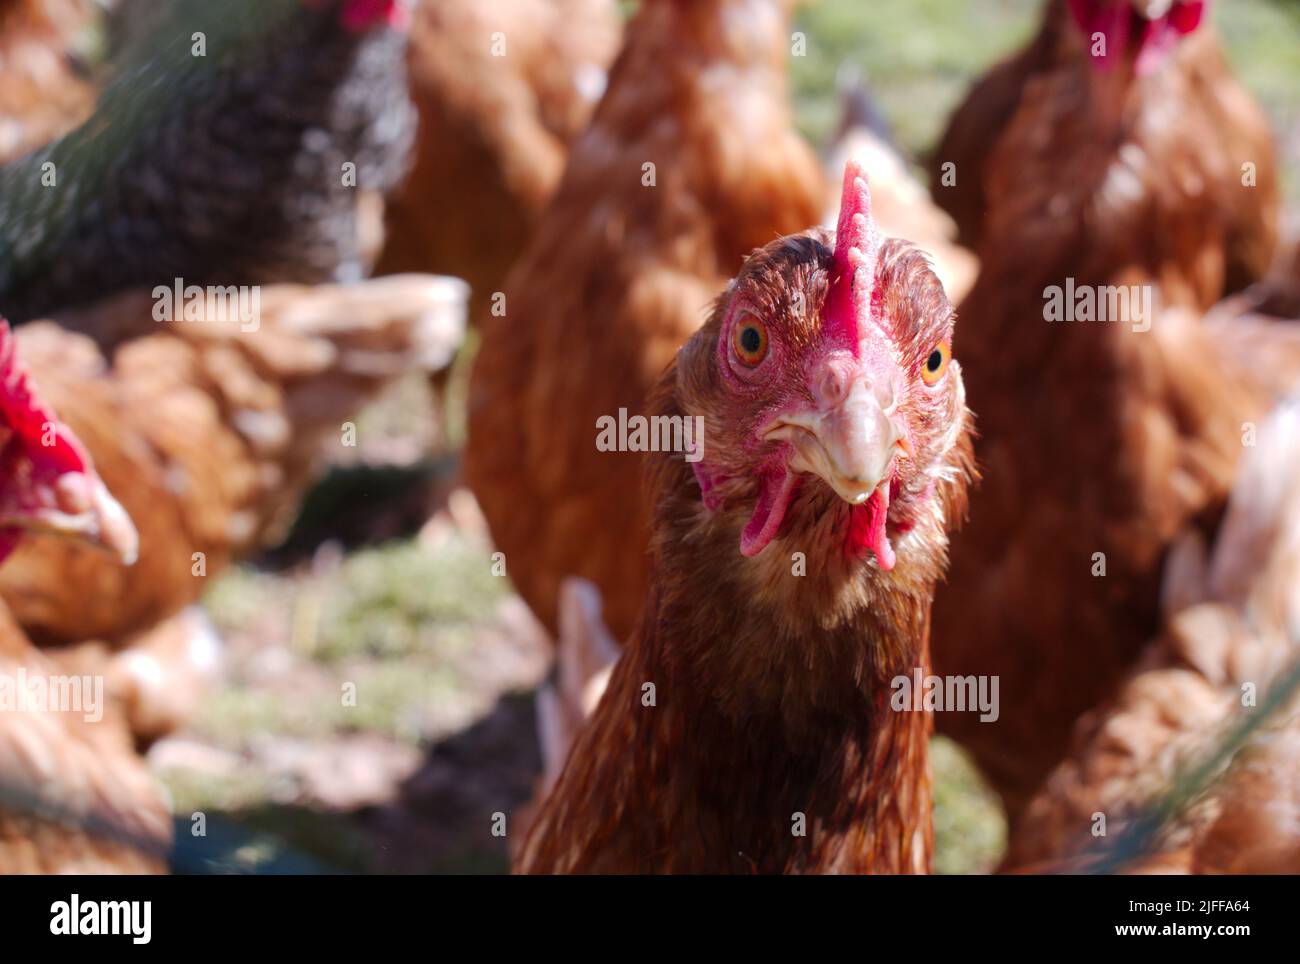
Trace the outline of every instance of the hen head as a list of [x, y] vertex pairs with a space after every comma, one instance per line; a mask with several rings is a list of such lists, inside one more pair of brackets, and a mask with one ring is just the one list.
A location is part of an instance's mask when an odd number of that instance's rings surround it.
[[125, 510], [108, 492], [78, 438], [37, 398], [17, 355], [15, 339], [7, 323], [0, 319], [0, 561], [12, 552], [26, 531], [44, 532], [77, 538], [113, 552], [127, 564], [134, 562], [138, 547], [137, 533]]
[[[914, 550], [896, 551], [911, 532], [945, 549], [946, 516], [959, 509], [969, 466], [968, 416], [960, 367], [951, 357], [954, 311], [925, 256], [906, 241], [880, 238], [872, 218], [865, 172], [852, 160], [845, 171], [841, 211], [834, 240], [824, 231], [780, 239], [753, 253], [714, 309], [710, 321], [678, 357], [677, 395], [683, 414], [703, 416], [703, 445], [693, 464], [706, 508], [733, 520], [743, 556], [757, 556], [778, 538], [811, 558], [844, 560], [841, 571], [861, 570], [864, 559], [878, 572], [890, 572]], [[941, 562], [929, 553], [911, 560], [936, 574]]]
[[[1107, 69], [1130, 56], [1138, 74], [1148, 73], [1158, 67], [1184, 37], [1194, 32], [1201, 24], [1209, 0], [1068, 0], [1074, 22], [1088, 39], [1088, 46], [1093, 64], [1101, 69]], [[1091, 39], [1098, 33], [1105, 38], [1104, 53], [1093, 50]]]
[[[385, 26], [404, 31], [409, 23], [410, 9], [410, 0], [342, 0], [341, 4], [334, 0], [341, 22], [346, 29], [354, 33], [364, 33], [374, 28]], [[308, 8], [323, 8], [328, 0], [302, 0]]]

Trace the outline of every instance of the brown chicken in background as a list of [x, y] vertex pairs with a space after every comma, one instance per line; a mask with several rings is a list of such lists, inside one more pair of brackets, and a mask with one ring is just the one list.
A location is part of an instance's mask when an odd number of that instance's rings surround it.
[[665, 451], [650, 457], [648, 479], [654, 513], [653, 574], [642, 617], [550, 796], [541, 807], [516, 863], [517, 871], [621, 873], [926, 872], [932, 847], [928, 712], [898, 705], [894, 679], [928, 667], [928, 611], [945, 563], [948, 528], [961, 517], [971, 470], [970, 427], [959, 366], [950, 362], [954, 313], [924, 255], [911, 244], [876, 233], [862, 170], [848, 165], [838, 229], [778, 239], [752, 255], [656, 387], [649, 409], [661, 417], [702, 419], [705, 444], [699, 462]]
[[454, 275], [470, 282], [476, 320], [527, 243], [560, 179], [569, 147], [587, 124], [605, 85], [605, 72], [617, 51], [622, 22], [614, 0], [444, 0], [421, 4], [414, 13], [407, 59], [411, 96], [420, 117], [413, 170], [386, 208], [387, 239], [377, 271], [383, 273], [415, 271]]
[[84, 36], [97, 25], [98, 7], [94, 0], [0, 0], [0, 165], [19, 157], [65, 133], [87, 117], [93, 108], [97, 91], [77, 59], [77, 49]]
[[[257, 551], [284, 532], [328, 445], [344, 444], [345, 423], [384, 387], [407, 373], [436, 371], [451, 360], [463, 334], [465, 289], [461, 282], [424, 276], [395, 276], [349, 286], [269, 286], [262, 289], [259, 327], [248, 331], [240, 320], [175, 321], [153, 334], [114, 342], [109, 333], [136, 331], [156, 308], [150, 293], [124, 294], [97, 307], [93, 327], [114, 346], [107, 358], [90, 339], [48, 322], [23, 326], [18, 336], [28, 363], [49, 398], [93, 454], [100, 473], [139, 524], [140, 558], [130, 569], [78, 544], [39, 535], [29, 538], [0, 573], [0, 592], [22, 627], [44, 646], [101, 640], [120, 647], [197, 600], [211, 579], [233, 561]], [[128, 689], [133, 673], [109, 673]], [[151, 641], [167, 649], [167, 635]], [[129, 701], [139, 693], [118, 692]]]
[[[171, 821], [163, 795], [136, 754], [121, 716], [96, 693], [93, 681], [66, 680], [63, 670], [36, 651], [4, 605], [0, 608], [0, 873], [89, 873], [156, 872], [165, 868], [164, 855], [170, 842]], [[129, 519], [105, 487], [80, 441], [42, 400], [24, 368], [8, 326], [0, 321], [0, 561], [27, 538], [56, 538], [50, 532], [128, 561], [136, 555], [137, 537]]]
[[582, 576], [600, 587], [610, 630], [625, 639], [641, 610], [648, 578], [649, 506], [640, 490], [643, 459], [638, 453], [597, 451], [597, 418], [644, 414], [646, 394], [675, 352], [703, 321], [708, 304], [754, 248], [820, 221], [826, 190], [817, 160], [791, 127], [786, 78], [790, 3], [785, 0], [718, 0], [692, 4], [647, 0], [627, 27], [625, 43], [591, 125], [575, 144], [561, 183], [531, 243], [504, 286], [505, 315], [483, 319], [481, 348], [471, 380], [466, 472], [517, 589], [553, 634], [559, 588], [565, 576]]
[[[1106, 189], [1120, 203], [1127, 192], [1151, 193], [1153, 179], [1177, 180], [1191, 197], [1204, 189], [1210, 196], [1197, 202], [1196, 209], [1215, 220], [1214, 232], [1223, 239], [1217, 254], [1198, 267], [1200, 307], [1207, 310], [1223, 293], [1239, 290], [1266, 273], [1277, 241], [1279, 184], [1275, 143], [1267, 118], [1252, 96], [1231, 74], [1208, 16], [1208, 0], [1048, 0], [1040, 30], [1024, 50], [991, 70], [972, 90], [954, 114], [930, 160], [931, 190], [936, 201], [955, 218], [963, 244], [978, 250], [988, 233], [990, 179], [1009, 176], [1016, 168], [996, 170], [1011, 159], [1000, 151], [1014, 121], [1025, 136], [1040, 142], [1052, 136], [1048, 127], [1030, 128], [1023, 125], [1024, 112], [1050, 96], [1068, 102], [1074, 95], [1059, 82], [1064, 70], [1081, 71], [1089, 61], [1093, 32], [1106, 34], [1111, 63], [1132, 56], [1127, 39], [1144, 44], [1137, 77], [1129, 77], [1124, 66], [1101, 65], [1106, 81], [1118, 88], [1106, 108], [1089, 112], [1085, 143], [1092, 139], [1091, 152], [1112, 151], [1120, 162]], [[1062, 200], [1071, 189], [1062, 172], [1073, 166], [1060, 146]], [[1166, 132], [1172, 127], [1204, 133], [1199, 139], [1170, 138]], [[1243, 164], [1254, 164], [1256, 185], [1243, 190]], [[955, 183], [946, 183], [944, 165], [954, 164]], [[1055, 211], [1062, 201], [1046, 198]]]
[[[1163, 590], [1164, 628], [1110, 702], [1085, 716], [1078, 724], [1070, 754], [1030, 804], [1007, 857], [1007, 865], [1046, 864], [1088, 866], [1089, 857], [1124, 830], [1223, 739], [1227, 725], [1262, 709], [1272, 684], [1300, 658], [1300, 488], [1300, 401], [1291, 401], [1258, 427], [1256, 445], [1248, 450], [1226, 514], [1208, 551], [1204, 532], [1194, 526], [1179, 539], [1171, 553]], [[1254, 734], [1234, 757], [1224, 776], [1163, 831], [1131, 869], [1145, 872], [1248, 873], [1300, 872], [1300, 713], [1294, 705]], [[1091, 836], [1098, 812], [1106, 817], [1106, 837]]]
[[[1201, 311], [1224, 291], [1242, 206], [1265, 206], [1267, 190], [1242, 186], [1239, 165], [1215, 115], [1199, 110], [1133, 110], [1137, 103], [1183, 104], [1196, 87], [1181, 48], [1133, 46], [1109, 68], [1088, 63], [1083, 32], [1058, 31], [1051, 69], [1038, 74], [988, 154], [985, 184], [987, 214], [979, 280], [961, 308], [971, 405], [980, 415], [977, 454], [985, 481], [973, 500], [970, 524], [955, 543], [949, 584], [934, 608], [934, 654], [937, 671], [954, 676], [994, 676], [1000, 680], [1000, 718], [985, 724], [973, 713], [940, 713], [936, 726], [971, 750], [1007, 805], [1013, 824], [1044, 777], [1064, 757], [1075, 719], [1110, 696], [1158, 629], [1160, 572], [1166, 549], [1190, 520], [1221, 510], [1241, 455], [1243, 423], [1260, 418], [1276, 396], [1280, 360], [1266, 341], [1255, 359], [1229, 365], [1224, 339], [1201, 323]], [[1109, 285], [1136, 285], [1129, 311], [1107, 321], [1049, 321], [1047, 292], [1096, 289], [1104, 307]], [[1271, 245], [1272, 214], [1252, 219], [1262, 229], [1261, 250]]]

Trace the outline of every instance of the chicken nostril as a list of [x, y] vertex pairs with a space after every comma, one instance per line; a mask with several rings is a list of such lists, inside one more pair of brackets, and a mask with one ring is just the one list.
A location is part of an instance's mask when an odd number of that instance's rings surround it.
[[847, 397], [853, 377], [853, 367], [847, 359], [832, 358], [825, 363], [814, 385], [818, 403], [824, 406], [831, 407], [839, 404]]

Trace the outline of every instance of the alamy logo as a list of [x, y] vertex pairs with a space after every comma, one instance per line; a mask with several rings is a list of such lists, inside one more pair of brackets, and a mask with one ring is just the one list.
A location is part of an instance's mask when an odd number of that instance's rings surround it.
[[891, 682], [891, 708], [896, 711], [965, 712], [980, 711], [980, 722], [996, 722], [1000, 715], [999, 696], [999, 676], [947, 676], [927, 675], [917, 666], [910, 676], [897, 676]]
[[703, 457], [704, 420], [702, 416], [629, 416], [627, 408], [619, 408], [617, 418], [607, 415], [599, 417], [596, 422], [598, 433], [596, 443], [599, 452], [682, 452], [687, 462], [699, 462]]
[[1048, 322], [1088, 322], [1093, 321], [1131, 323], [1133, 332], [1145, 332], [1150, 329], [1153, 317], [1153, 289], [1151, 285], [1076, 285], [1074, 277], [1068, 277], [1064, 286], [1052, 285], [1045, 288], [1043, 294], [1045, 301], [1043, 317]]
[[155, 302], [153, 312], [154, 320], [160, 322], [187, 321], [238, 321], [242, 332], [256, 331], [260, 326], [260, 286], [186, 286], [182, 278], [176, 278], [172, 286], [160, 285], [153, 289], [152, 294]]
[[81, 901], [78, 894], [73, 893], [69, 901], [58, 901], [52, 904], [50, 932], [55, 935], [130, 935], [134, 944], [148, 944], [151, 939], [151, 901]]
[[14, 675], [0, 673], [0, 712], [63, 713], [82, 713], [85, 722], [94, 723], [102, 720], [104, 705], [104, 678], [100, 676], [77, 676], [29, 674], [26, 668], [20, 666]]

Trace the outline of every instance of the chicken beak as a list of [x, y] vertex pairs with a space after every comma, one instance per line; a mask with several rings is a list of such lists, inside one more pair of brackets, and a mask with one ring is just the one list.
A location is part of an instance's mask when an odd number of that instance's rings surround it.
[[912, 448], [893, 397], [883, 398], [861, 376], [849, 382], [845, 392], [834, 403], [778, 416], [762, 434], [767, 439], [789, 442], [795, 451], [789, 466], [794, 470], [812, 473], [823, 479], [841, 498], [853, 505], [865, 503], [877, 489], [892, 478], [895, 460], [912, 456]]
[[138, 557], [139, 541], [137, 532], [128, 514], [97, 476], [77, 472], [62, 474], [45, 493], [28, 505], [5, 512], [0, 525], [76, 539], [106, 550], [118, 558], [124, 565], [132, 565]]

